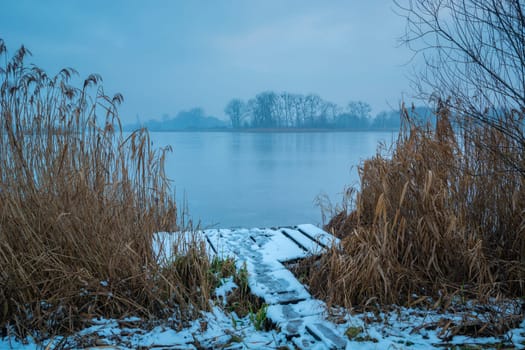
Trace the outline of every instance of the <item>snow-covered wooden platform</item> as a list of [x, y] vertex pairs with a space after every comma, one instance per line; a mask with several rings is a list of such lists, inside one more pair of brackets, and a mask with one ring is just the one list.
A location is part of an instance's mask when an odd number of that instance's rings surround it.
[[308, 349], [313, 348], [344, 349], [347, 345], [347, 338], [342, 334], [338, 334], [335, 327], [325, 317], [325, 304], [321, 301], [313, 298], [303, 284], [299, 282], [283, 263], [319, 253], [325, 248], [339, 243], [338, 239], [313, 225], [306, 224], [292, 227], [265, 229], [217, 229], [207, 230], [203, 232], [212, 253], [224, 258], [231, 257], [235, 258], [238, 269], [245, 265], [248, 271], [248, 283], [252, 293], [262, 298], [269, 305], [267, 315], [296, 346], [301, 349]]

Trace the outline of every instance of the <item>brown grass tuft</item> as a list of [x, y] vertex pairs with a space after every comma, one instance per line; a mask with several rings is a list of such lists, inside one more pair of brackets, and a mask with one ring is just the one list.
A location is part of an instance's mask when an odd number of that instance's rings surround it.
[[313, 293], [332, 303], [348, 307], [370, 303], [392, 303], [411, 304], [413, 296], [430, 296], [440, 299], [460, 293], [468, 297], [476, 297], [480, 300], [499, 296], [520, 297], [524, 294], [525, 262], [525, 178], [509, 167], [508, 163], [492, 150], [507, 150], [509, 155], [523, 164], [524, 156], [508, 137], [497, 130], [474, 127], [453, 132], [448, 109], [440, 108], [437, 113], [437, 127], [409, 125], [400, 134], [397, 142], [389, 157], [378, 155], [364, 163], [360, 168], [360, 190], [353, 190], [356, 194], [351, 212], [345, 209], [335, 214], [326, 228], [342, 238], [342, 246], [332, 248], [314, 263], [308, 261], [308, 279]]
[[79, 89], [70, 85], [73, 69], [63, 69], [55, 76], [50, 76], [40, 68], [23, 64], [28, 51], [23, 47], [9, 60], [4, 43], [0, 39], [0, 56], [6, 63], [0, 70], [0, 327], [3, 332], [13, 330], [20, 336], [39, 330], [42, 337], [61, 332], [69, 332], [81, 326], [89, 318], [98, 316], [119, 317], [133, 314], [147, 318], [171, 314], [177, 309], [181, 320], [192, 316], [192, 310], [206, 308], [210, 290], [205, 275], [209, 268], [204, 247], [197, 239], [183, 248], [184, 254], [170, 267], [158, 266], [152, 248], [152, 234], [160, 230], [173, 231], [177, 229], [176, 206], [164, 174], [164, 158], [166, 150], [152, 150], [147, 130], [139, 130], [126, 137], [122, 134], [116, 106], [123, 100], [120, 94], [112, 98], [104, 94], [99, 75], [90, 75]]

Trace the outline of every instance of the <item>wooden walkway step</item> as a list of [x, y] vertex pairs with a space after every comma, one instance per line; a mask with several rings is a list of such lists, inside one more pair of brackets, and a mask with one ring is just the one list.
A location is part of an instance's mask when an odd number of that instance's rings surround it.
[[314, 348], [319, 349], [345, 349], [348, 345], [348, 340], [344, 335], [337, 332], [337, 327], [326, 319], [325, 314], [326, 306], [323, 302], [312, 297], [307, 290], [282, 263], [303, 258], [312, 255], [321, 253], [324, 249], [340, 244], [338, 239], [313, 225], [306, 224], [293, 227], [287, 227], [267, 229], [215, 229], [203, 231], [211, 252], [223, 258], [233, 257], [238, 268], [246, 266], [248, 273], [248, 283], [252, 293], [260, 297], [269, 305], [267, 315], [292, 341], [295, 346], [300, 349]]

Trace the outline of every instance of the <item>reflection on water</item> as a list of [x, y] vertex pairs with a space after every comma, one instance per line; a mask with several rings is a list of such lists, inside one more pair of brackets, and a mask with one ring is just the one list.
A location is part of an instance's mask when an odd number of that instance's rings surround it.
[[154, 145], [161, 147], [168, 145], [173, 146], [173, 153], [167, 157], [166, 171], [169, 178], [173, 179], [179, 201], [186, 195], [191, 215], [196, 220], [200, 219], [205, 226], [216, 224], [220, 227], [249, 226], [265, 227], [306, 223], [320, 224], [321, 218], [320, 210], [313, 204], [318, 194], [327, 194], [333, 202], [341, 201], [344, 188], [357, 182], [357, 166], [363, 160], [375, 154], [379, 141], [392, 143], [393, 133], [363, 132], [262, 133], [196, 132], [174, 132], [170, 133], [151, 133]]

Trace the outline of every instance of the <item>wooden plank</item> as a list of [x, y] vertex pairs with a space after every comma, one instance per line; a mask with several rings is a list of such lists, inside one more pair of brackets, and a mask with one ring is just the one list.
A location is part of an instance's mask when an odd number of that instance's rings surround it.
[[315, 323], [310, 323], [306, 324], [306, 330], [316, 338], [324, 343], [331, 349], [345, 349], [347, 345], [347, 340], [337, 334], [333, 330], [333, 324], [329, 324], [325, 322], [317, 322]]
[[304, 350], [317, 349], [315, 350], [327, 349], [326, 345], [316, 339], [311, 335], [307, 332], [302, 332], [304, 333], [298, 333], [298, 336], [292, 338], [292, 342], [295, 347], [300, 350]]
[[279, 325], [283, 333], [292, 338], [292, 342], [297, 349], [326, 349], [337, 348], [332, 342], [326, 341], [326, 337], [322, 335], [318, 335], [319, 331], [312, 335], [312, 332], [307, 330], [308, 325], [310, 325], [321, 322], [319, 316], [307, 316], [285, 322]]
[[228, 243], [228, 238], [231, 232], [229, 229], [211, 229], [202, 231], [202, 235], [206, 238], [207, 243], [213, 251], [216, 256], [222, 259], [229, 257], [233, 257], [234, 255], [230, 248], [231, 247]]
[[282, 324], [295, 319], [302, 318], [307, 316], [320, 315], [326, 310], [326, 305], [322, 301], [315, 299], [309, 299], [293, 304], [278, 304], [270, 305], [267, 310], [267, 315], [272, 321], [278, 325]]
[[251, 229], [249, 235], [250, 239], [252, 239], [259, 247], [263, 247], [270, 239], [273, 235], [272, 230], [256, 229]]
[[270, 230], [266, 230], [268, 240], [262, 245], [260, 250], [262, 254], [265, 258], [265, 260], [276, 260], [280, 262], [287, 261], [295, 259], [302, 258], [306, 256], [306, 252], [299, 246], [294, 242], [287, 237], [280, 231]]
[[[296, 280], [294, 275], [288, 270], [284, 268], [280, 270], [269, 271], [266, 273], [261, 273], [250, 276], [248, 281], [252, 293], [264, 299], [267, 304], [278, 304], [302, 301], [311, 298], [311, 296], [300, 282]], [[248, 272], [250, 273], [250, 266]]]
[[304, 235], [317, 242], [322, 246], [328, 248], [333, 244], [337, 244], [336, 245], [340, 244], [340, 240], [334, 236], [315, 226], [310, 224], [297, 225], [298, 231], [304, 234]]
[[287, 236], [298, 245], [307, 252], [311, 254], [315, 254], [320, 252], [323, 248], [323, 247], [306, 235], [295, 229], [283, 228], [282, 233]]

